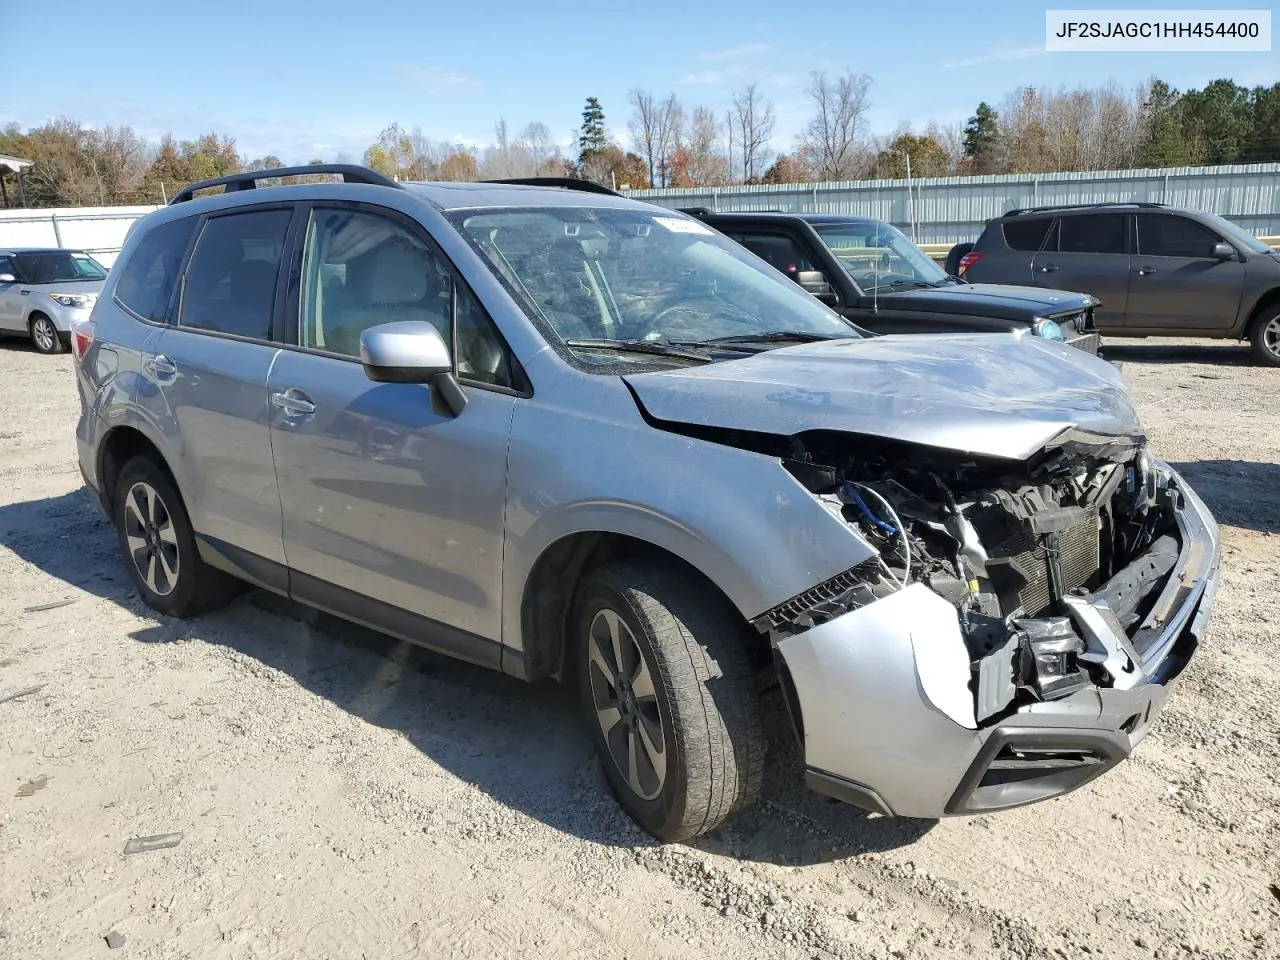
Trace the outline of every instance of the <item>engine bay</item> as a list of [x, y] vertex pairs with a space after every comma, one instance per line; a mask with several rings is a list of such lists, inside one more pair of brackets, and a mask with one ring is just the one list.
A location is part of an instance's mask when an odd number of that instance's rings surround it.
[[794, 438], [781, 458], [784, 466], [828, 509], [877, 550], [879, 556], [756, 620], [757, 628], [782, 636], [812, 627], [919, 582], [955, 606], [968, 652], [977, 721], [994, 722], [1030, 702], [1060, 699], [1091, 685], [1115, 684], [1116, 650], [1103, 648], [1071, 613], [1083, 603], [1105, 608], [1109, 622], [1125, 635], [1129, 671], [1138, 658], [1128, 639], [1151, 609], [1180, 552], [1179, 532], [1174, 510], [1177, 492], [1166, 487], [1141, 441], [1066, 439], [1022, 463], [870, 438], [818, 433]]

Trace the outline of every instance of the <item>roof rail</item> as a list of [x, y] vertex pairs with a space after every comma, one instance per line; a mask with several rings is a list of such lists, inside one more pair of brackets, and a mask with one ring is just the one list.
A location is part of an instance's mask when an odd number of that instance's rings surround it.
[[360, 183], [401, 188], [397, 182], [369, 168], [351, 164], [316, 164], [307, 166], [285, 167], [240, 173], [190, 184], [173, 196], [169, 201], [170, 205], [191, 200], [198, 191], [223, 185], [225, 193], [255, 189], [258, 180], [277, 179], [282, 177], [327, 174], [341, 175], [346, 183]]
[[509, 178], [488, 180], [483, 182], [493, 184], [523, 185], [528, 186], [553, 187], [619, 197], [623, 196], [615, 191], [589, 180], [565, 177], [528, 177], [526, 178]]
[[1162, 203], [1131, 201], [1104, 201], [1100, 202], [1077, 204], [1061, 204], [1023, 208], [1017, 208], [1007, 211], [1003, 216], [1012, 216], [1024, 214], [1066, 210], [1115, 207], [1161, 208], [1168, 205]]

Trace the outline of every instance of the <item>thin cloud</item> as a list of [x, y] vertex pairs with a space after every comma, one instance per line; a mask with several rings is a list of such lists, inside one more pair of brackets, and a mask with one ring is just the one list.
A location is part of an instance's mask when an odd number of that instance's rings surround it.
[[1026, 59], [1045, 55], [1049, 52], [1042, 46], [1035, 45], [1023, 47], [998, 49], [973, 58], [943, 63], [944, 68], [966, 68], [992, 62]]
[[401, 69], [403, 76], [413, 84], [430, 92], [437, 93], [453, 92], [470, 93], [478, 92], [484, 88], [483, 82], [475, 78], [448, 68], [437, 66], [408, 66]]
[[722, 72], [714, 72], [697, 73], [684, 75], [678, 78], [677, 84], [686, 86], [691, 85], [715, 85], [724, 82], [725, 76]]
[[703, 52], [695, 55], [696, 59], [704, 61], [723, 61], [739, 59], [766, 52], [771, 49], [771, 45], [763, 43], [749, 43], [730, 48]]

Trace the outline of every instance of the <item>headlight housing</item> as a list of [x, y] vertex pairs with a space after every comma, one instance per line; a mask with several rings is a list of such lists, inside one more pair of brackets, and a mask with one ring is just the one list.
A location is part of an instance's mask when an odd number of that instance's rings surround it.
[[94, 304], [96, 297], [89, 294], [77, 294], [49, 293], [48, 296], [57, 303], [64, 307], [81, 309], [90, 307]]
[[1065, 341], [1065, 336], [1061, 327], [1057, 322], [1047, 319], [1037, 319], [1033, 327], [1033, 334], [1047, 340], [1056, 341]]

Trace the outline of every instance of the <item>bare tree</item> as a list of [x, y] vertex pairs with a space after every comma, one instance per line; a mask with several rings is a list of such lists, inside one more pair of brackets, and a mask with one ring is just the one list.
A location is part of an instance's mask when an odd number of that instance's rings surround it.
[[728, 182], [730, 173], [728, 156], [720, 150], [720, 125], [711, 109], [699, 106], [692, 113], [684, 133], [682, 147], [688, 157], [687, 167], [685, 171], [691, 186], [718, 185]]
[[544, 123], [536, 121], [527, 125], [520, 134], [520, 143], [528, 154], [530, 170], [530, 175], [547, 175], [560, 167], [559, 151], [554, 141], [549, 127]]
[[864, 140], [870, 102], [869, 93], [872, 81], [868, 75], [848, 72], [831, 80], [824, 71], [814, 71], [807, 91], [814, 103], [815, 112], [800, 138], [800, 151], [818, 178], [830, 180], [850, 179], [862, 172], [868, 152]]
[[769, 158], [768, 146], [776, 121], [773, 103], [762, 99], [757, 83], [752, 81], [734, 95], [729, 113], [729, 122], [732, 129], [731, 137], [736, 134], [742, 165], [744, 183], [756, 180], [758, 168], [765, 166]]
[[946, 155], [946, 175], [955, 175], [964, 156], [964, 136], [963, 125], [956, 123], [948, 124], [940, 127], [930, 122], [926, 129], [926, 136], [930, 136], [941, 145]]
[[628, 125], [636, 152], [647, 162], [650, 185], [657, 186], [669, 152], [673, 144], [673, 135], [678, 130], [683, 111], [672, 93], [660, 101], [653, 94], [637, 88], [630, 91], [629, 100], [633, 108], [633, 115]]

